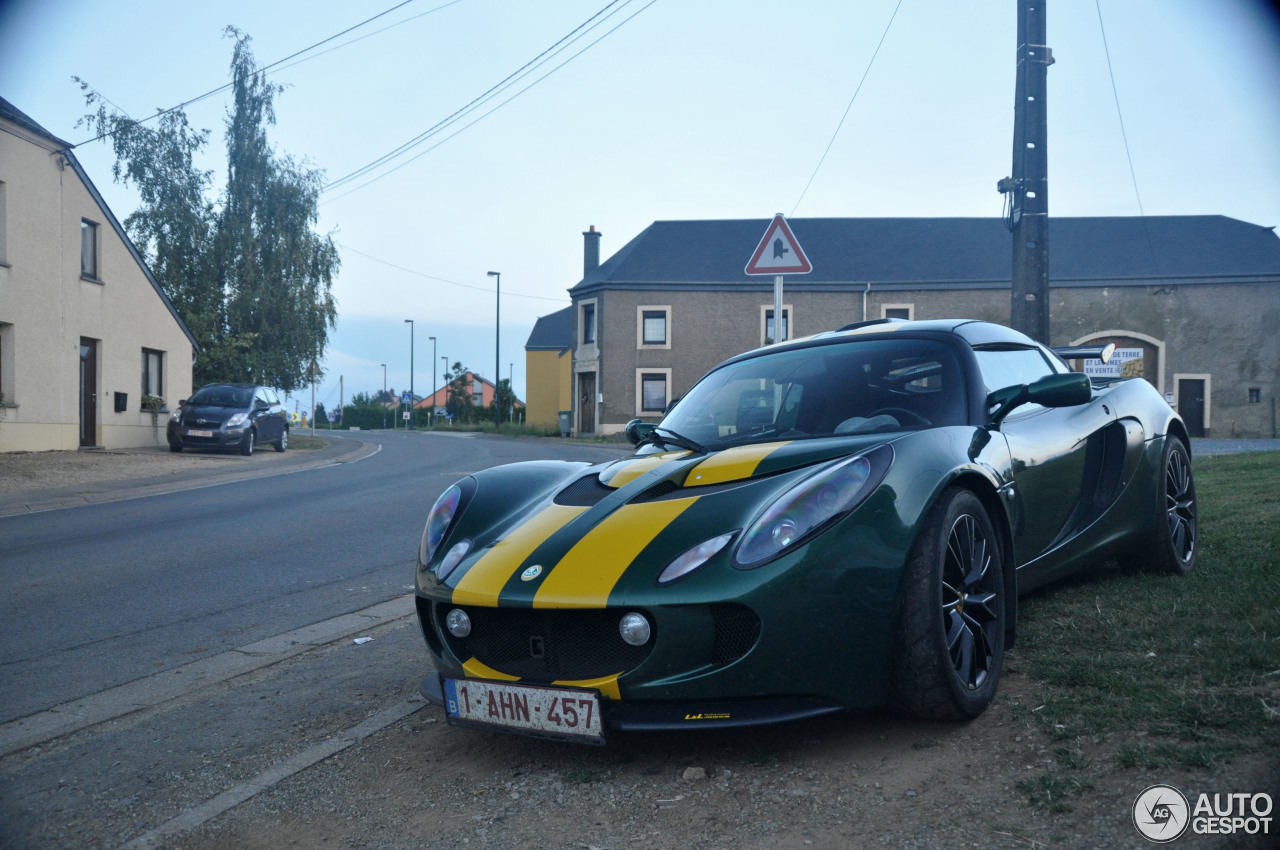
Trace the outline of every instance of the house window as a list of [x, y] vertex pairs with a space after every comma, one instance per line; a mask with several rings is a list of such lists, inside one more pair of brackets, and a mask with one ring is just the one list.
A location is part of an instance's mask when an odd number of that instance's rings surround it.
[[13, 357], [11, 349], [13, 324], [0, 323], [0, 405], [13, 405], [13, 377], [11, 373], [13, 362]]
[[596, 306], [594, 302], [582, 304], [582, 340], [583, 344], [594, 344], [596, 341]]
[[6, 188], [6, 184], [0, 180], [0, 265], [6, 264], [6, 211], [7, 207]]
[[159, 397], [163, 397], [163, 352], [144, 348], [142, 352], [142, 367], [141, 371], [142, 383], [142, 394]]
[[81, 225], [81, 275], [86, 278], [98, 280], [98, 273], [97, 224], [83, 219]]
[[657, 370], [650, 369], [636, 371], [637, 396], [637, 415], [652, 415], [664, 413], [669, 403], [669, 389], [671, 378], [671, 369], [665, 369]]
[[481, 407], [483, 406], [483, 383], [478, 380], [473, 380], [472, 387], [472, 400], [474, 405]]
[[1260, 403], [1261, 399], [1261, 392], [1260, 388], [1252, 388], [1248, 388], [1248, 402], [1252, 404], [1255, 403]]
[[669, 332], [671, 307], [667, 306], [649, 305], [637, 306], [637, 331], [639, 348], [658, 348], [671, 349]]
[[[761, 306], [761, 342], [766, 345], [772, 344], [775, 338], [774, 321], [774, 312], [771, 306]], [[788, 340], [793, 338], [792, 330], [790, 324], [791, 306], [784, 305], [782, 316], [781, 340]]]
[[884, 304], [882, 307], [882, 318], [910, 320], [914, 318], [914, 304]]

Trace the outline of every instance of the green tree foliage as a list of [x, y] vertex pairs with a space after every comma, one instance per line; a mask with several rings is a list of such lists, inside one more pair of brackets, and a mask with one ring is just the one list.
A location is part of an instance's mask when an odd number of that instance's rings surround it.
[[476, 414], [472, 393], [472, 382], [468, 379], [469, 369], [456, 360], [452, 367], [444, 376], [447, 388], [446, 408], [453, 417], [454, 423], [470, 423]]
[[250, 49], [250, 38], [239, 30], [227, 28], [235, 43], [231, 65], [233, 104], [226, 121], [227, 180], [219, 205], [209, 201], [214, 175], [196, 168], [195, 159], [209, 141], [209, 130], [193, 130], [181, 109], [166, 113], [153, 129], [107, 107], [105, 99], [81, 80], [89, 108], [96, 108], [83, 122], [112, 144], [116, 159], [112, 177], [138, 189], [142, 205], [123, 222], [157, 278], [202, 348], [193, 376], [197, 385], [216, 380], [250, 381], [292, 391], [307, 383], [311, 364], [322, 355], [336, 321], [336, 306], [330, 287], [341, 262], [331, 236], [314, 232], [323, 173], [272, 149], [265, 129], [275, 123], [274, 100], [283, 87], [267, 82]]
[[378, 403], [374, 397], [367, 393], [359, 392], [354, 395], [350, 404], [344, 406], [342, 420], [344, 427], [367, 430], [383, 428], [388, 419], [388, 412], [384, 406]]
[[498, 407], [498, 415], [500, 423], [522, 422], [522, 411], [516, 410], [513, 417], [512, 409], [515, 402], [515, 398], [509, 378], [499, 380], [494, 400], [488, 408], [491, 412], [495, 403]]
[[329, 419], [323, 403], [317, 403], [314, 413], [313, 419], [314, 425], [329, 425]]

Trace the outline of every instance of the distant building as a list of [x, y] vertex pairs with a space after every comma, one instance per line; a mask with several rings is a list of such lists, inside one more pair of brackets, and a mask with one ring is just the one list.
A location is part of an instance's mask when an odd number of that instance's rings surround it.
[[[0, 97], [0, 451], [128, 447], [163, 443], [168, 410], [192, 393], [192, 365], [199, 346], [67, 144]], [[142, 409], [143, 395], [163, 401], [156, 412]]]
[[573, 307], [566, 308], [538, 319], [525, 345], [526, 359], [526, 371], [527, 421], [529, 425], [555, 428], [559, 426], [559, 412], [573, 409], [572, 389], [573, 383]]
[[[496, 391], [494, 383], [469, 371], [464, 374], [463, 382], [466, 387], [473, 407], [490, 411], [490, 418]], [[449, 399], [448, 393], [450, 384], [444, 384], [431, 397], [424, 397], [414, 403], [414, 407], [427, 410], [434, 408], [440, 410], [447, 408]], [[513, 408], [518, 411], [524, 408], [524, 403], [517, 398], [513, 398]]]
[[[1194, 435], [1270, 437], [1276, 434], [1276, 409], [1280, 388], [1280, 240], [1273, 229], [1221, 216], [1052, 218], [1050, 252], [1052, 345], [1115, 342], [1126, 351], [1126, 374], [1143, 376], [1177, 406]], [[656, 221], [601, 265], [598, 232], [584, 233], [584, 278], [571, 289], [573, 413], [577, 433], [615, 433], [636, 416], [653, 421], [711, 367], [733, 355], [762, 345], [775, 334], [771, 278], [746, 277], [744, 268], [770, 220]], [[1008, 324], [1010, 312], [1011, 235], [1000, 219], [930, 218], [825, 218], [790, 220], [791, 229], [815, 268], [811, 275], [786, 277], [780, 331], [784, 339], [809, 335], [868, 318], [975, 318]]]

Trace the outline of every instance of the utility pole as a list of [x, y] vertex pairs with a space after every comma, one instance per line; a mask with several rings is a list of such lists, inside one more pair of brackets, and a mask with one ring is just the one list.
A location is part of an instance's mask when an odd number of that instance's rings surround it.
[[1049, 344], [1050, 328], [1048, 242], [1047, 141], [1047, 67], [1054, 63], [1052, 52], [1046, 45], [1046, 0], [1017, 0], [1017, 61], [1012, 168], [1012, 176], [998, 182], [998, 191], [1007, 195], [1008, 225], [1012, 232], [1011, 327], [1045, 344]]

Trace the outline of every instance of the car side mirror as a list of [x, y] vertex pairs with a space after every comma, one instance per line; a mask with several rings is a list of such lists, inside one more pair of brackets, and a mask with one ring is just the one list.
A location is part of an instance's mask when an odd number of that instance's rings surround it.
[[652, 423], [648, 423], [637, 418], [628, 422], [625, 428], [625, 436], [632, 445], [637, 445], [655, 429], [656, 425]]
[[260, 411], [269, 409], [270, 405], [265, 401], [261, 399], [255, 399], [254, 404], [254, 409]]
[[1032, 383], [1009, 387], [990, 393], [987, 399], [988, 408], [997, 407], [991, 418], [991, 427], [997, 428], [1006, 416], [1017, 407], [1029, 403], [1055, 408], [1077, 406], [1088, 402], [1092, 397], [1092, 387], [1088, 376], [1080, 373], [1067, 373], [1045, 376]]

